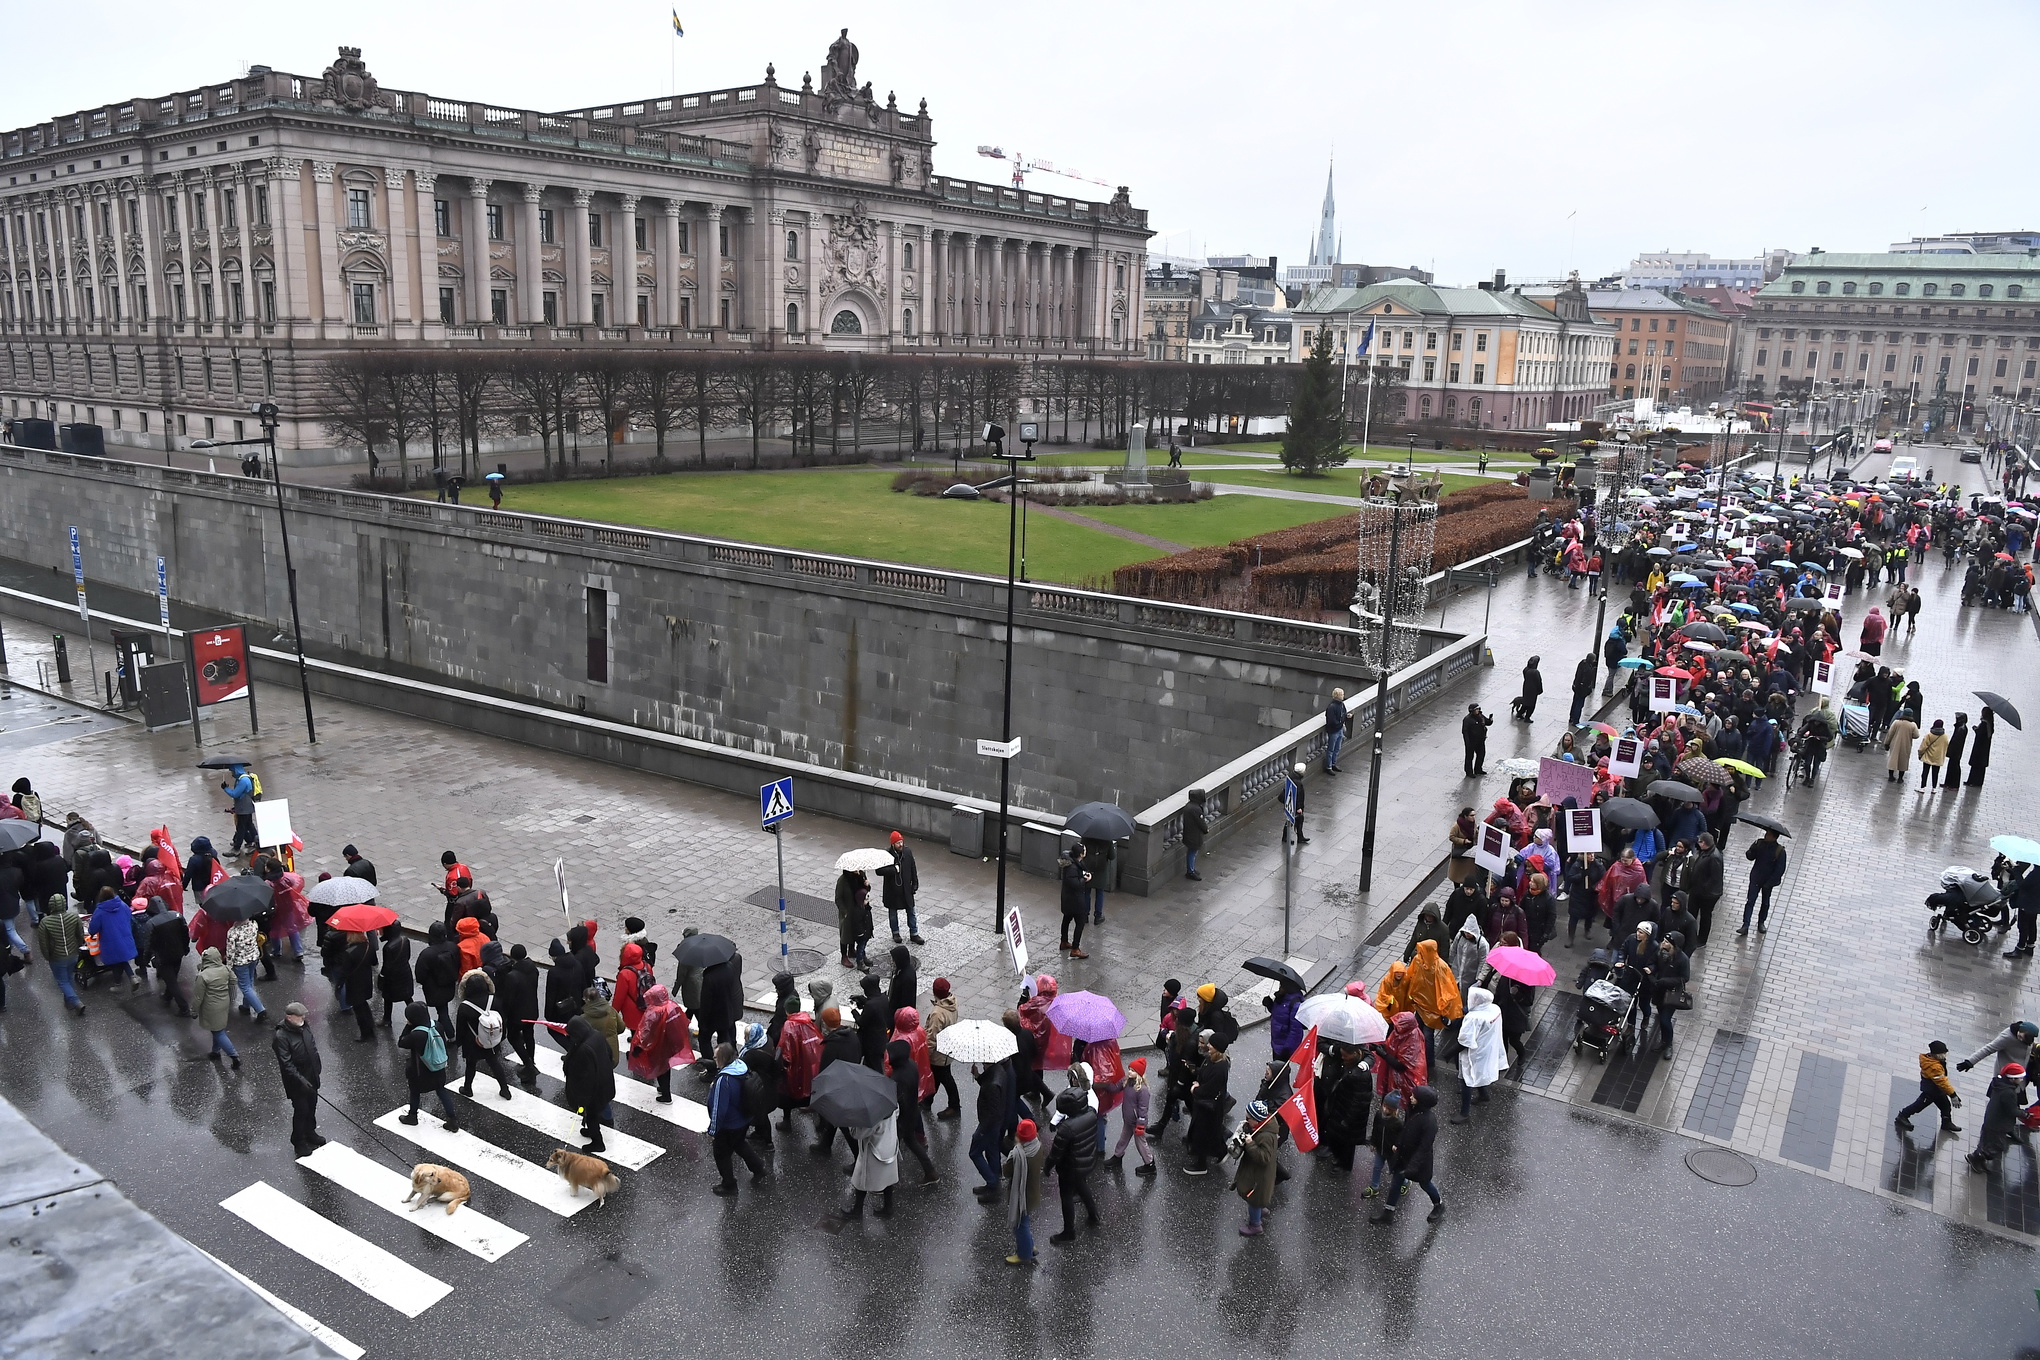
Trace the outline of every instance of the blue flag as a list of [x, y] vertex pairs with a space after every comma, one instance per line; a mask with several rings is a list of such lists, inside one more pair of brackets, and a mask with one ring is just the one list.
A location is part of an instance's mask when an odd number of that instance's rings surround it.
[[1376, 323], [1371, 320], [1368, 328], [1360, 338], [1356, 349], [1359, 354], [1365, 355], [1371, 353], [1371, 346], [1375, 335]]

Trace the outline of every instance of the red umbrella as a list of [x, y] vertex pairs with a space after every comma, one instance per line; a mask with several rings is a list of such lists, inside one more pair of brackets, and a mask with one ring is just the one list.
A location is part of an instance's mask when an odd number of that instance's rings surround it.
[[2001, 552], [1996, 554], [1996, 560], [2011, 561], [2015, 560], [2012, 555], [2008, 553]]
[[398, 913], [392, 909], [368, 903], [361, 903], [342, 907], [333, 913], [327, 923], [329, 928], [345, 932], [367, 933], [377, 931], [398, 921]]

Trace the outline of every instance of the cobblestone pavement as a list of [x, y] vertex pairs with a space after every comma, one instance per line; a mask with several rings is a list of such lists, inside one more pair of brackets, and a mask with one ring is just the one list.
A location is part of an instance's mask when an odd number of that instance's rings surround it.
[[[2040, 1233], [2040, 1171], [2014, 1151], [2006, 1178], [1969, 1175], [1958, 1160], [1971, 1141], [1895, 1135], [1890, 1113], [1916, 1089], [1915, 1055], [1934, 1037], [1963, 1053], [2016, 1016], [2040, 1013], [2027, 964], [2002, 961], [1997, 940], [1980, 948], [1928, 938], [1922, 901], [1947, 863], [1988, 864], [1990, 835], [2031, 832], [2028, 736], [2002, 726], [1985, 787], [1925, 794], [1884, 781], [1881, 753], [1839, 751], [1814, 790], [1766, 788], [1752, 805], [1793, 825], [1792, 862], [1767, 934], [1734, 937], [1747, 838], [1735, 839], [1717, 934], [1695, 959], [1695, 1010], [1681, 1015], [1673, 1060], [1603, 1063], [1570, 1054], [1571, 983], [1586, 952], [1554, 949], [1561, 984], [1543, 1004], [1521, 1084], [1553, 1099], [1613, 1112], [2018, 1235]], [[493, 893], [509, 937], [539, 942], [563, 929], [550, 864], [564, 857], [577, 910], [604, 922], [604, 959], [612, 959], [621, 918], [640, 914], [668, 947], [685, 923], [722, 931], [740, 943], [759, 993], [777, 955], [770, 844], [757, 830], [749, 800], [322, 700], [320, 746], [304, 746], [291, 693], [263, 689], [264, 734], [229, 715], [207, 748], [248, 752], [273, 796], [289, 797], [311, 871], [339, 866], [338, 847], [352, 839], [380, 866], [388, 900], [414, 922], [437, 916], [437, 852], [455, 848]], [[1348, 742], [1344, 777], [1309, 781], [1308, 844], [1295, 858], [1289, 945], [1283, 949], [1283, 872], [1275, 818], [1264, 817], [1206, 857], [1204, 883], [1173, 882], [1152, 898], [1108, 897], [1107, 923], [1086, 933], [1087, 961], [1060, 959], [1047, 935], [1056, 920], [1053, 883], [1012, 872], [1009, 889], [1027, 910], [1036, 968], [1117, 997], [1139, 1036], [1164, 976], [1248, 991], [1240, 960], [1267, 953], [1376, 980], [1407, 937], [1408, 901], [1434, 875], [1455, 808], [1497, 797], [1502, 779], [1462, 780], [1456, 726], [1469, 700], [1498, 713], [1487, 760], [1549, 752], [1563, 726], [1572, 666], [1594, 637], [1594, 602], [1585, 591], [1508, 572], [1487, 601], [1473, 592], [1443, 606], [1447, 626], [1472, 627], [1491, 608], [1495, 663], [1388, 735], [1373, 893], [1357, 892], [1368, 735]], [[11, 773], [28, 773], [55, 811], [82, 808], [110, 835], [132, 841], [166, 820], [180, 840], [230, 830], [185, 733], [147, 735], [126, 726], [9, 750]], [[1886, 656], [1923, 685], [1929, 719], [1978, 710], [1971, 688], [1996, 688], [2040, 721], [2031, 618], [1958, 607], [1959, 575], [1932, 560], [1916, 578], [1926, 597], [1917, 638], [1894, 640]], [[922, 844], [922, 979], [949, 975], [968, 1014], [991, 1016], [1010, 1000], [1015, 979], [993, 932], [992, 867]], [[836, 966], [830, 864], [842, 850], [879, 841], [876, 831], [801, 815], [786, 836], [790, 945], [819, 952], [819, 973], [845, 994], [855, 976]], [[1533, 724], [1506, 717], [1524, 657], [1542, 655], [1547, 692]], [[34, 681], [37, 638], [9, 621], [11, 674]], [[1962, 1077], [1973, 1138], [1983, 1081]]]

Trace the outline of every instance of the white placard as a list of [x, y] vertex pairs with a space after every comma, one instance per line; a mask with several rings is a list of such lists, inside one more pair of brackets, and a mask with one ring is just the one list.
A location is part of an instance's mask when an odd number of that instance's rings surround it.
[[1585, 854], [1596, 853], [1603, 849], [1600, 822], [1600, 810], [1596, 808], [1565, 809], [1562, 814], [1566, 819], [1566, 852]]
[[1640, 739], [1633, 736], [1624, 736], [1617, 739], [1613, 744], [1609, 758], [1609, 772], [1620, 778], [1634, 778], [1640, 775], [1644, 744]]
[[1826, 586], [1824, 597], [1829, 605], [1839, 609], [1843, 601], [1845, 582], [1830, 580]]
[[1020, 908], [1016, 905], [1009, 905], [1003, 931], [1009, 954], [1017, 973], [1024, 978], [1028, 976], [1029, 956], [1024, 931], [1024, 925]]
[[1512, 856], [1512, 848], [1507, 831], [1503, 828], [1484, 823], [1479, 829], [1472, 851], [1472, 857], [1476, 863], [1491, 873], [1499, 875], [1506, 871]]
[[1650, 711], [1657, 712], [1669, 711], [1678, 706], [1677, 682], [1675, 678], [1656, 675], [1651, 675], [1650, 680]]
[[1833, 697], [1835, 693], [1835, 669], [1832, 663], [1827, 661], [1815, 661], [1813, 669], [1813, 676], [1810, 688], [1814, 693]]
[[291, 826], [287, 798], [255, 802], [254, 807], [254, 818], [257, 845], [267, 847], [289, 846], [294, 838]]

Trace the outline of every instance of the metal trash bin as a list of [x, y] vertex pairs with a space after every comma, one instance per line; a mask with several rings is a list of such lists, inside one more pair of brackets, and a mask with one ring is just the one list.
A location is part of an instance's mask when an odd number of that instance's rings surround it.
[[964, 805], [954, 805], [952, 815], [949, 848], [956, 854], [981, 859], [985, 857], [985, 814], [981, 809]]
[[1030, 822], [1023, 825], [1021, 833], [1020, 861], [1023, 872], [1045, 877], [1057, 877], [1063, 834], [1060, 828]]

